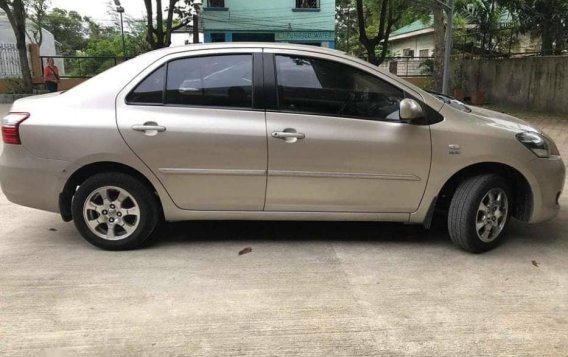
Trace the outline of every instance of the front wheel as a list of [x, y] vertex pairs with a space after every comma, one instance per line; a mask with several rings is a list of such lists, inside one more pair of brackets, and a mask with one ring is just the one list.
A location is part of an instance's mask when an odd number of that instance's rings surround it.
[[136, 248], [142, 245], [151, 236], [159, 222], [160, 216], [156, 197], [150, 188], [132, 176], [121, 173], [101, 173], [91, 177], [81, 184], [73, 197], [72, 208], [73, 219], [78, 230], [87, 241], [100, 248], [108, 250], [123, 250]]
[[502, 240], [509, 220], [511, 203], [509, 184], [501, 176], [493, 174], [486, 174], [473, 177], [465, 180], [458, 187], [451, 201], [448, 218], [448, 227], [451, 240], [465, 250], [474, 253], [479, 253], [487, 251], [498, 245]]

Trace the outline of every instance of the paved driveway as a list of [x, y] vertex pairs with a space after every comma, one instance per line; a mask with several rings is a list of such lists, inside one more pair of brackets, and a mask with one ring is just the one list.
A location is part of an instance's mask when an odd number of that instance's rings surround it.
[[[459, 356], [466, 355], [565, 356], [568, 349], [568, 210], [564, 207], [558, 219], [532, 227], [518, 222], [512, 224], [507, 244], [484, 255], [469, 255], [452, 246], [443, 229], [426, 232], [420, 227], [391, 224], [357, 223], [197, 222], [177, 224], [154, 246], [144, 250], [116, 253], [97, 250], [82, 240], [71, 224], [62, 222], [57, 215], [13, 205], [0, 195], [0, 355], [43, 355], [74, 356], [78, 354], [109, 355], [252, 355], [353, 356], [402, 355]], [[239, 256], [238, 251], [250, 246], [253, 252]], [[568, 207], [568, 195], [563, 195], [562, 204]]]

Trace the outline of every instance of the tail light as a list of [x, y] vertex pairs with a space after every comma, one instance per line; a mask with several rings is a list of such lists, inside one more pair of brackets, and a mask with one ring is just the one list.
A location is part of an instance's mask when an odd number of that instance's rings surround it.
[[2, 120], [2, 135], [4, 143], [11, 144], [20, 145], [21, 143], [19, 131], [19, 127], [23, 121], [29, 118], [30, 114], [21, 112], [13, 112], [6, 115]]

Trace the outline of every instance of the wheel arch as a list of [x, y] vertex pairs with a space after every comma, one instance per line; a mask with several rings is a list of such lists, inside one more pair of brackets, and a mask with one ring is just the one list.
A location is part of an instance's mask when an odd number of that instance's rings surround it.
[[88, 178], [93, 175], [104, 172], [118, 172], [130, 175], [141, 181], [144, 184], [156, 195], [159, 206], [159, 210], [163, 213], [163, 209], [161, 200], [158, 191], [155, 186], [144, 174], [132, 167], [121, 163], [109, 161], [101, 161], [90, 163], [79, 168], [68, 178], [59, 197], [59, 205], [60, 213], [64, 221], [68, 222], [72, 220], [71, 205], [73, 197], [78, 187]]
[[483, 174], [498, 174], [504, 177], [510, 183], [513, 196], [512, 216], [522, 221], [528, 221], [532, 215], [533, 209], [533, 193], [529, 182], [523, 174], [513, 167], [499, 162], [483, 162], [473, 164], [463, 168], [451, 176], [442, 187], [438, 195], [435, 208], [444, 210], [448, 208], [452, 198], [459, 184], [464, 180], [470, 177]]

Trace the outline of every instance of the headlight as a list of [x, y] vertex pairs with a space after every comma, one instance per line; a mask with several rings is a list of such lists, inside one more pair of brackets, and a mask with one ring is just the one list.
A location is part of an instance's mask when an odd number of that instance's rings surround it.
[[517, 139], [536, 155], [537, 157], [542, 158], [548, 158], [552, 155], [559, 155], [558, 149], [552, 140], [545, 135], [534, 132], [524, 132], [516, 135]]

